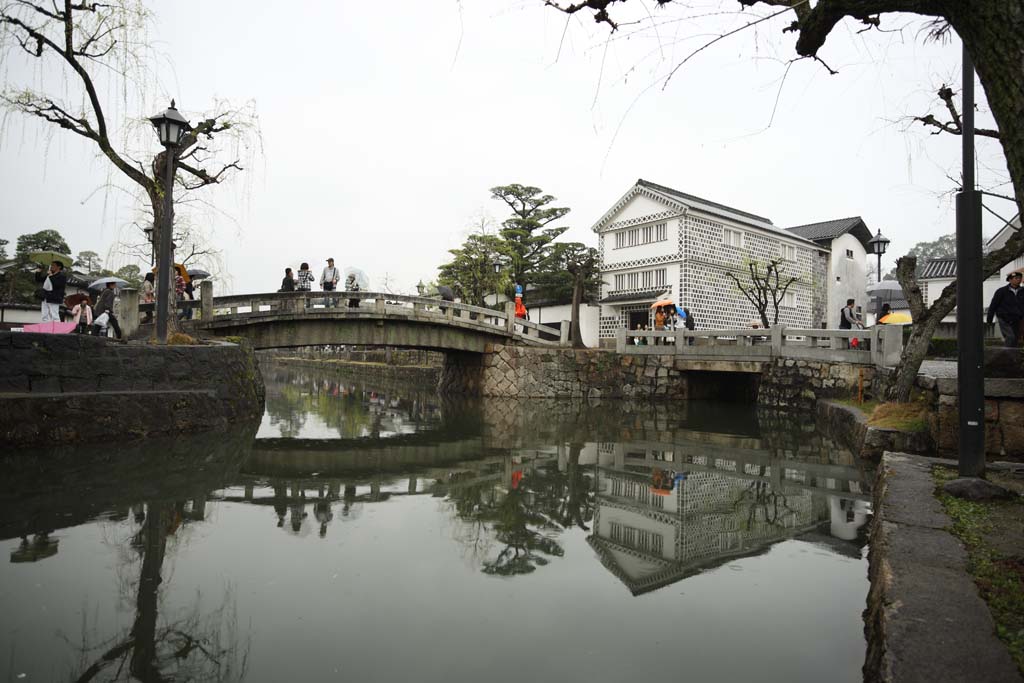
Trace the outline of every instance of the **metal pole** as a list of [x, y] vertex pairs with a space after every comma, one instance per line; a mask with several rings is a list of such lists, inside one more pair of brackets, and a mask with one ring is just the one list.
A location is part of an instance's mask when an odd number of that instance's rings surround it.
[[985, 470], [984, 421], [982, 261], [982, 208], [981, 193], [975, 189], [974, 160], [974, 69], [966, 44], [963, 49], [963, 91], [962, 116], [963, 188], [956, 198], [957, 217], [956, 234], [957, 258], [957, 322], [959, 425], [958, 448], [960, 477], [976, 477], [983, 475]]
[[172, 214], [173, 210], [172, 198], [174, 167], [174, 154], [173, 147], [169, 145], [165, 147], [166, 161], [166, 174], [164, 186], [164, 212], [160, 236], [159, 264], [158, 269], [156, 334], [157, 342], [164, 345], [167, 340], [168, 319], [171, 308], [171, 291], [169, 274], [172, 268], [171, 253], [173, 222]]

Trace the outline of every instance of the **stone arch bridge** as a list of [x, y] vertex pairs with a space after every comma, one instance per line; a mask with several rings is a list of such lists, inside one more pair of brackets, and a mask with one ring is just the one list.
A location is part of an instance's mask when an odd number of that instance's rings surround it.
[[199, 304], [203, 315], [194, 323], [198, 329], [221, 336], [244, 336], [256, 350], [321, 345], [373, 345], [455, 352], [484, 353], [489, 345], [512, 344], [545, 347], [567, 346], [567, 326], [553, 327], [514, 318], [514, 304], [509, 304], [501, 311], [429, 298], [368, 292], [293, 292], [212, 297], [212, 288], [202, 288]]

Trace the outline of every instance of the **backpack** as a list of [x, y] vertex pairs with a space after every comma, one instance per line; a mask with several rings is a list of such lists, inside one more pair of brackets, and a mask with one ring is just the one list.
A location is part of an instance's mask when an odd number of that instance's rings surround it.
[[692, 312], [686, 309], [686, 314], [685, 325], [686, 329], [691, 330], [691, 331], [695, 329], [695, 318]]

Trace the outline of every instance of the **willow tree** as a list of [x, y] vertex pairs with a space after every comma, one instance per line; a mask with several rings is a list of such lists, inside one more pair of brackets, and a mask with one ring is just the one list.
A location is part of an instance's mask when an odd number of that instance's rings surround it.
[[[1024, 97], [1024, 81], [1021, 77], [1021, 66], [1024, 62], [1024, 0], [765, 0], [734, 0], [737, 8], [756, 10], [746, 25], [727, 34], [714, 35], [676, 65], [675, 70], [703, 50], [728, 37], [771, 20], [780, 21], [782, 33], [795, 33], [797, 58], [815, 59], [833, 75], [837, 74], [820, 54], [832, 32], [838, 27], [850, 28], [850, 23], [861, 32], [886, 29], [886, 15], [901, 13], [922, 17], [930, 36], [944, 36], [951, 30], [957, 33], [970, 56], [985, 93], [997, 130], [976, 128], [975, 135], [999, 140], [1013, 187], [1018, 214], [1024, 204]], [[946, 287], [932, 306], [924, 308], [910, 258], [897, 271], [902, 288], [907, 294], [917, 322], [937, 322], [956, 306], [956, 282]], [[890, 397], [902, 401], [909, 400], [910, 389], [925, 353], [929, 325], [915, 325], [914, 338], [904, 347], [896, 379], [890, 389]], [[629, 0], [583, 0], [576, 2], [544, 0], [545, 4], [568, 14], [587, 13], [614, 31], [620, 27], [616, 14]], [[1002, 248], [986, 253], [982, 265], [982, 278], [987, 278], [1024, 252], [1024, 231], [1018, 229]], [[939, 132], [962, 135], [962, 120], [952, 104], [952, 93], [947, 88], [938, 94], [948, 105], [949, 121], [923, 115], [917, 121]], [[687, 4], [678, 0], [654, 0], [662, 9], [685, 8]], [[640, 12], [638, 22], [656, 22], [651, 14]], [[700, 24], [700, 16], [690, 19]], [[769, 10], [757, 15], [757, 9]]]
[[[103, 3], [84, 0], [20, 0], [0, 5], [0, 60], [7, 61], [20, 56], [39, 62], [36, 73], [59, 73], [60, 78], [46, 78], [47, 88], [29, 83], [4, 82], [0, 102], [7, 109], [48, 122], [56, 129], [84, 139], [113, 165], [122, 177], [129, 179], [145, 202], [152, 218], [154, 243], [159, 245], [163, 219], [165, 189], [166, 150], [155, 155], [149, 165], [136, 159], [130, 150], [135, 135], [149, 126], [144, 117], [166, 106], [166, 102], [146, 102], [142, 84], [150, 82], [147, 28], [152, 16], [137, 0], [112, 0]], [[242, 169], [240, 149], [248, 147], [249, 135], [255, 132], [252, 113], [246, 109], [226, 108], [201, 118], [176, 149], [176, 188], [183, 195], [220, 183]], [[127, 121], [117, 121], [107, 113], [121, 105], [128, 109], [128, 99], [152, 111], [135, 111]], [[146, 131], [140, 158], [157, 144], [151, 131]], [[120, 103], [100, 93], [122, 93], [124, 100]]]

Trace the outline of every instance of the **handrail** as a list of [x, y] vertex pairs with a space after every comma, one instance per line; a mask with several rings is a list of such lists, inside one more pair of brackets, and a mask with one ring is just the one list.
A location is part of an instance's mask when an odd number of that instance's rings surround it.
[[[620, 329], [616, 331], [616, 349], [619, 353], [633, 355], [668, 355], [712, 358], [726, 360], [730, 358], [755, 360], [759, 359], [786, 358], [872, 364], [881, 367], [893, 367], [898, 363], [902, 349], [902, 331], [900, 327], [883, 325], [858, 330], [793, 328], [778, 326], [766, 329], [668, 330], [634, 330]], [[859, 348], [850, 348], [849, 339], [858, 338], [864, 342]], [[644, 343], [639, 345], [629, 344], [626, 339], [643, 339]]]

